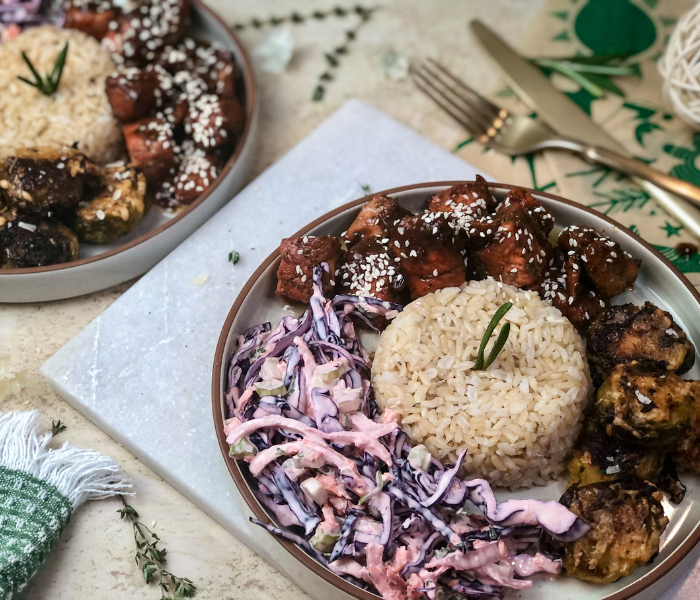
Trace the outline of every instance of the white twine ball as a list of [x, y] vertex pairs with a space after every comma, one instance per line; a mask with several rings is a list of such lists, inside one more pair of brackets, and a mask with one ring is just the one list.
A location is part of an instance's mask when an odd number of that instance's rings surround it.
[[664, 80], [663, 88], [664, 96], [671, 106], [676, 115], [693, 128], [700, 129], [700, 4], [698, 4], [679, 21], [669, 41], [668, 46], [662, 59], [659, 63], [659, 70]]

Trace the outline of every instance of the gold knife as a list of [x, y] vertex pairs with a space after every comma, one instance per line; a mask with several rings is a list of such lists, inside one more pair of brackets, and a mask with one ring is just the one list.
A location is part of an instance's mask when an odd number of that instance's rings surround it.
[[[489, 28], [477, 19], [471, 22], [472, 30], [483, 46], [498, 65], [509, 85], [529, 108], [537, 113], [537, 118], [545, 122], [559, 134], [599, 148], [603, 151], [607, 151], [608, 157], [614, 159], [616, 153], [628, 166], [635, 160], [626, 149], [592, 120], [575, 102], [555, 88], [541, 70], [522, 57]], [[648, 180], [633, 176], [632, 180], [658, 202], [666, 211], [674, 216], [696, 236], [700, 238], [700, 211], [687, 201], [656, 186]], [[658, 173], [668, 182], [671, 178], [645, 165], [643, 171], [651, 177]], [[682, 180], [677, 180], [682, 192], [690, 189], [690, 185], [684, 186]]]

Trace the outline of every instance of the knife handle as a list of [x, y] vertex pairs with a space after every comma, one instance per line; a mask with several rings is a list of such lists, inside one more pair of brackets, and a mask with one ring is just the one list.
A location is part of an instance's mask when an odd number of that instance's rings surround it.
[[700, 187], [657, 170], [636, 159], [628, 157], [602, 147], [585, 146], [581, 153], [584, 157], [595, 163], [601, 164], [630, 176], [643, 179], [671, 193], [681, 197], [700, 206]]
[[675, 217], [691, 232], [700, 239], [700, 212], [697, 208], [700, 204], [700, 187], [661, 172], [652, 168], [640, 161], [601, 147], [588, 146], [577, 141], [569, 139], [559, 139], [547, 147], [564, 149], [577, 153], [592, 162], [600, 164], [629, 175], [633, 181], [658, 202], [667, 212]]

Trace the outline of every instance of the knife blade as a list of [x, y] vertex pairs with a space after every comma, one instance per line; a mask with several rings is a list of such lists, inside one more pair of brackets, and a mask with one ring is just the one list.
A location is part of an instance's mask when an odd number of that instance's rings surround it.
[[[499, 67], [508, 84], [526, 105], [537, 114], [537, 118], [545, 122], [559, 134], [596, 146], [607, 148], [628, 157], [633, 156], [624, 146], [595, 123], [581, 107], [563, 93], [556, 89], [540, 69], [522, 57], [488, 27], [477, 19], [471, 22], [472, 30], [483, 46]], [[639, 178], [631, 179], [698, 237], [700, 237], [700, 211], [685, 200], [669, 193], [647, 181]]]
[[593, 122], [591, 118], [581, 107], [555, 87], [539, 68], [522, 57], [502, 40], [499, 36], [484, 24], [477, 20], [471, 22], [472, 30], [484, 47], [499, 66], [508, 84], [528, 107], [537, 113], [537, 118], [545, 122], [560, 134], [594, 145], [601, 146], [632, 156], [622, 145], [599, 126]]

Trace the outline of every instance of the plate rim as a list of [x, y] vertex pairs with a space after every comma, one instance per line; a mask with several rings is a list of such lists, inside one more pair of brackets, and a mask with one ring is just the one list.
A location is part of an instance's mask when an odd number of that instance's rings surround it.
[[226, 162], [213, 184], [191, 204], [187, 205], [175, 216], [159, 226], [128, 242], [103, 253], [69, 262], [46, 266], [15, 269], [0, 269], [0, 278], [16, 275], [24, 275], [39, 274], [76, 268], [110, 258], [144, 243], [155, 237], [182, 220], [208, 199], [210, 195], [214, 193], [232, 170], [243, 150], [250, 142], [250, 135], [257, 107], [257, 87], [251, 60], [247, 50], [231, 27], [211, 8], [201, 0], [189, 0], [192, 9], [206, 14], [219, 24], [228, 37], [230, 42], [240, 51], [240, 66], [246, 86], [245, 111], [245, 123], [243, 132], [234, 151]]
[[[273, 523], [251, 491], [235, 459], [229, 457], [221, 408], [223, 399], [220, 392], [225, 347], [235, 318], [253, 286], [260, 278], [266, 269], [281, 256], [277, 247], [257, 268], [242, 287], [228, 313], [222, 327], [216, 347], [212, 371], [212, 409], [217, 441], [228, 470], [239, 492], [256, 518], [268, 524]], [[580, 210], [599, 218], [631, 237], [662, 262], [690, 292], [700, 305], [700, 294], [683, 273], [655, 248], [639, 236], [610, 217], [591, 208], [560, 196], [520, 186], [488, 181], [489, 188], [509, 191], [518, 187], [536, 196], [541, 196]], [[601, 598], [600, 600], [628, 600], [664, 577], [678, 565], [700, 541], [700, 523], [683, 542], [660, 565], [619, 591]], [[337, 575], [316, 561], [294, 544], [276, 536], [271, 536], [296, 559], [325, 581], [358, 600], [376, 600], [379, 596], [356, 586]], [[371, 194], [342, 205], [324, 214], [305, 226], [290, 237], [300, 237], [332, 218], [346, 211], [362, 205], [378, 195], [390, 195], [427, 188], [457, 186], [469, 180], [457, 180], [420, 183], [397, 187]]]

